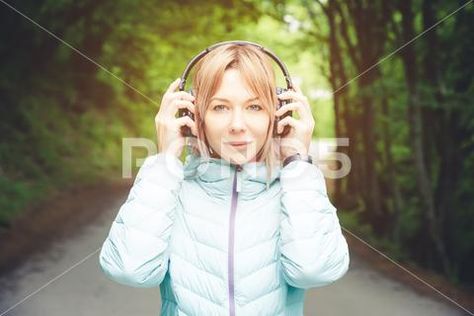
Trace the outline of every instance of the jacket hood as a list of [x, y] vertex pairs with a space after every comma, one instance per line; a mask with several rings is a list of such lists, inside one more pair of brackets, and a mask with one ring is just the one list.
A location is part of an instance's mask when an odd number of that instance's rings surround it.
[[[223, 159], [201, 157], [194, 154], [190, 154], [185, 158], [184, 169], [184, 179], [197, 181], [208, 194], [223, 198], [230, 198], [232, 193], [232, 187], [234, 174], [237, 166]], [[249, 162], [241, 165], [242, 169], [238, 174], [238, 187], [239, 195], [244, 199], [253, 199], [259, 194], [267, 189], [267, 180], [270, 188], [280, 177], [281, 166], [274, 167], [271, 176], [267, 179], [267, 168], [264, 162]]]

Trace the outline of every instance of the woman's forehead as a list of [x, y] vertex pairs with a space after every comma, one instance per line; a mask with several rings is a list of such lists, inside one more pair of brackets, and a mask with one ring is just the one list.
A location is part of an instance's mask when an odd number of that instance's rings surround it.
[[222, 79], [218, 85], [211, 98], [220, 99], [228, 99], [220, 101], [228, 101], [232, 98], [245, 98], [245, 100], [257, 99], [259, 97], [257, 93], [251, 88], [252, 84], [245, 77], [241, 75], [239, 71], [231, 70], [227, 70], [224, 75]]

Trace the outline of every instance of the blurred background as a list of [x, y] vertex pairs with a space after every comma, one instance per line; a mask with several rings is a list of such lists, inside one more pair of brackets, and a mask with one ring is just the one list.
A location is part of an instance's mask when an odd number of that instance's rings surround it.
[[[0, 228], [5, 233], [26, 210], [64, 191], [80, 186], [103, 186], [122, 180], [122, 138], [139, 137], [156, 142], [154, 119], [162, 96], [169, 84], [181, 74], [190, 59], [209, 45], [226, 40], [246, 40], [262, 44], [280, 57], [310, 100], [316, 122], [314, 140], [348, 138], [348, 144], [332, 149], [350, 157], [351, 169], [345, 177], [331, 180], [331, 194], [343, 227], [399, 262], [413, 265], [440, 276], [456, 286], [472, 291], [474, 284], [474, 133], [474, 5], [471, 1], [425, 0], [357, 0], [239, 1], [47, 0], [1, 1], [0, 6]], [[135, 160], [151, 153], [137, 147], [132, 153]], [[281, 72], [275, 67], [278, 82], [283, 86]], [[17, 12], [12, 7], [36, 22], [39, 26]], [[68, 44], [62, 42], [47, 32], [51, 32]]]

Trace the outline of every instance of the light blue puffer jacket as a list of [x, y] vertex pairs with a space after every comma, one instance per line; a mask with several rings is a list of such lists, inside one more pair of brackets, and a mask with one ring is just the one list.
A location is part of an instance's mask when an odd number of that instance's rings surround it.
[[162, 302], [161, 315], [227, 315], [250, 316], [303, 315], [304, 289], [327, 285], [342, 277], [349, 268], [348, 246], [341, 230], [336, 210], [327, 197], [325, 181], [322, 173], [318, 167], [302, 161], [295, 161], [274, 172], [268, 190], [266, 184], [266, 168], [264, 162], [253, 162], [243, 165], [241, 169], [223, 160], [212, 158], [206, 162], [191, 154], [187, 158], [185, 164], [173, 156], [161, 153], [147, 158], [138, 173], [127, 200], [121, 207], [100, 252], [100, 267], [108, 277], [122, 284], [138, 287], [160, 287]]

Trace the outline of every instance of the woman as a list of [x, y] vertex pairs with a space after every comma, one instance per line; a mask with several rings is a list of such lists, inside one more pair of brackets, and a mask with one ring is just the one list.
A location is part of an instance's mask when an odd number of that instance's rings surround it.
[[[174, 81], [166, 92], [155, 120], [159, 139], [159, 153], [147, 158], [139, 171], [127, 201], [121, 207], [100, 252], [100, 266], [107, 276], [120, 283], [137, 287], [161, 287], [162, 315], [303, 315], [304, 289], [327, 285], [342, 277], [348, 269], [349, 255], [347, 243], [341, 232], [336, 210], [327, 197], [325, 181], [321, 171], [306, 160], [314, 124], [309, 104], [299, 87], [276, 96], [275, 77], [270, 59], [260, 50], [250, 45], [226, 44], [214, 49], [198, 62], [193, 79], [194, 95], [184, 91], [177, 91], [179, 80]], [[179, 160], [185, 140], [180, 131], [186, 125], [197, 138], [194, 153], [188, 155], [184, 164]], [[290, 110], [298, 112], [299, 120], [289, 116], [277, 122], [278, 133], [290, 125], [290, 132], [281, 140], [280, 147], [272, 135], [274, 120]], [[184, 108], [193, 113], [194, 121], [190, 116], [175, 117], [178, 110]], [[276, 110], [278, 99], [293, 101]], [[278, 162], [286, 159], [281, 168]]]

